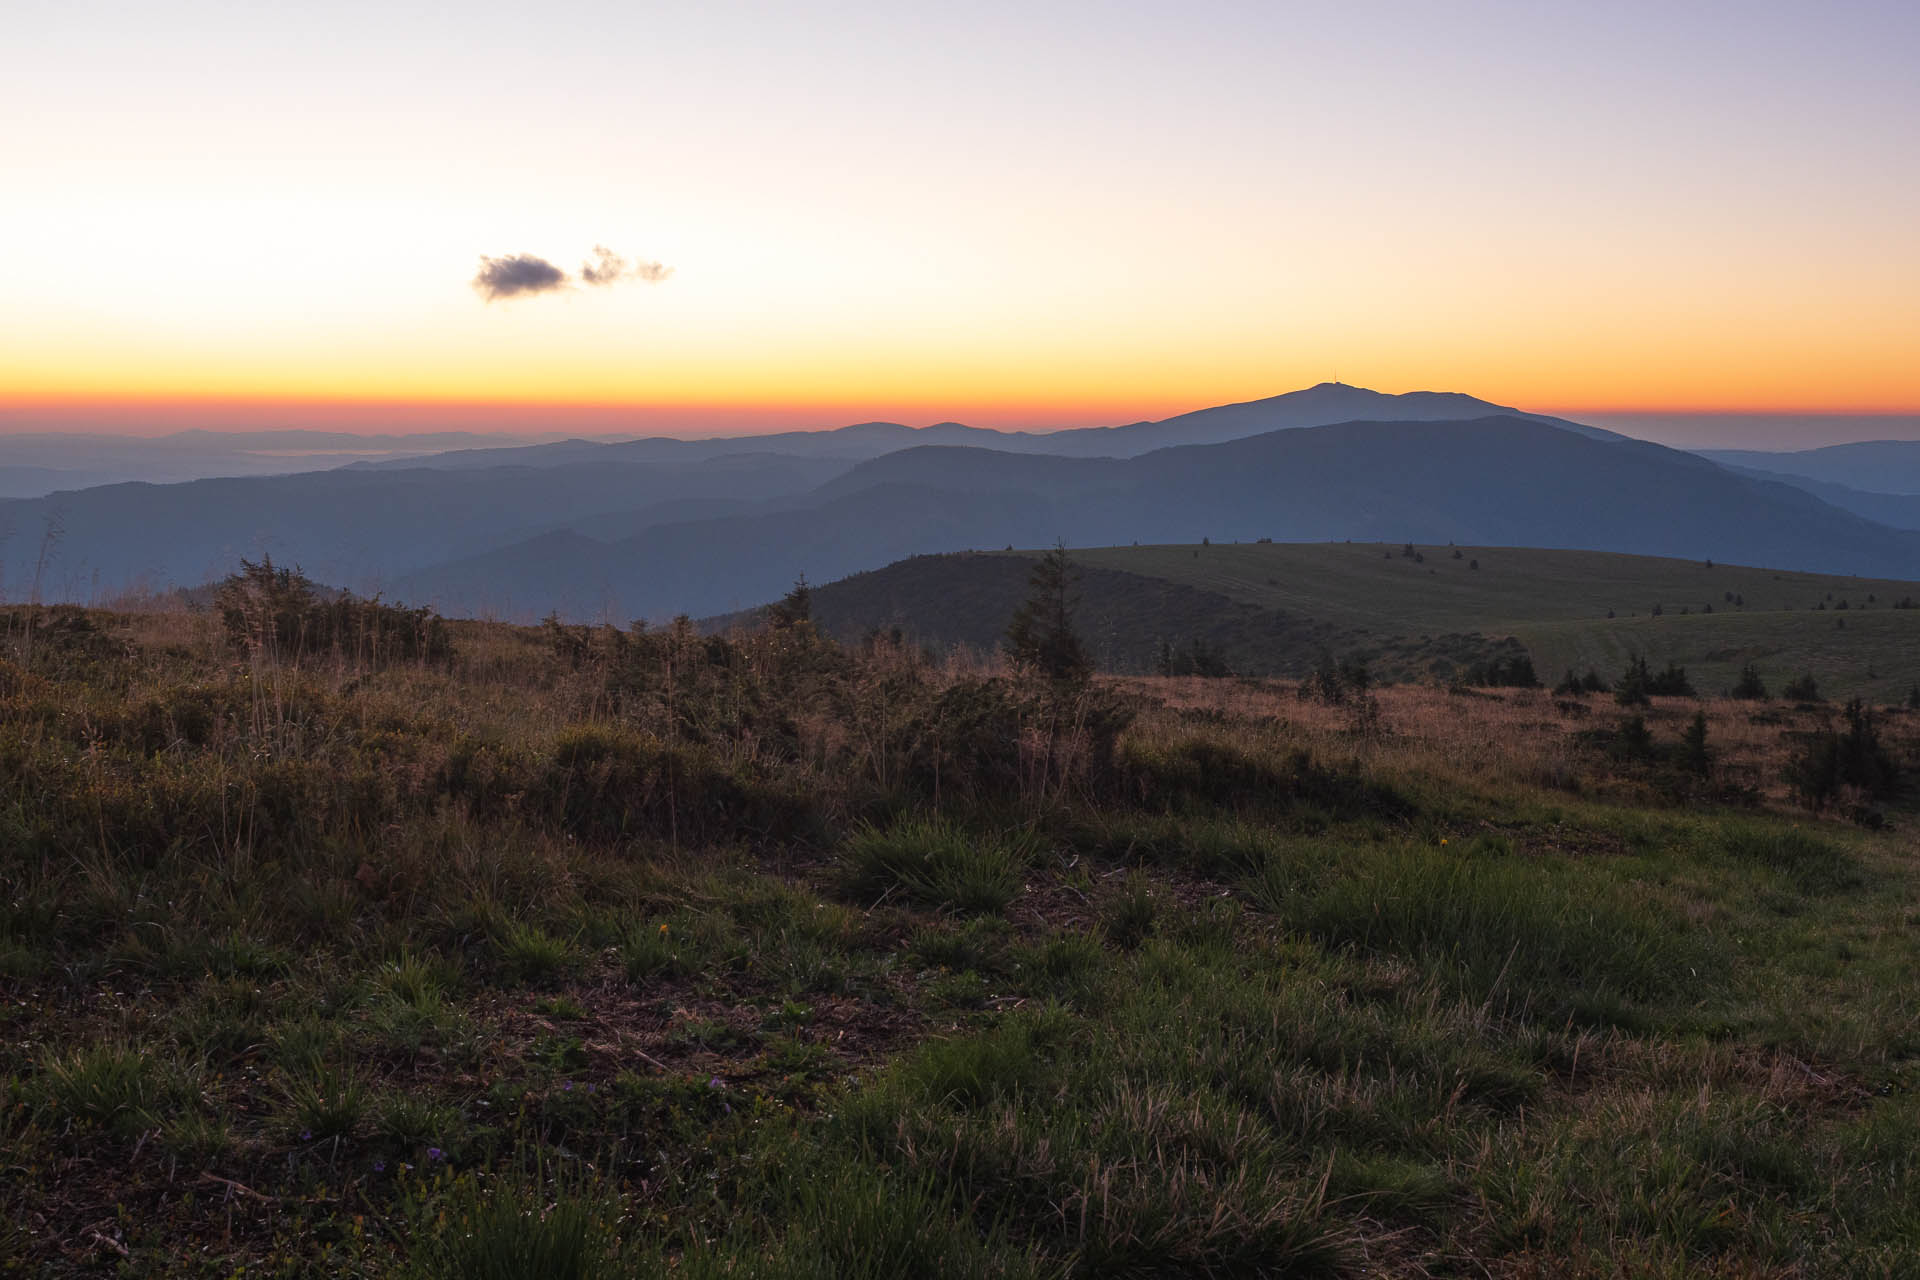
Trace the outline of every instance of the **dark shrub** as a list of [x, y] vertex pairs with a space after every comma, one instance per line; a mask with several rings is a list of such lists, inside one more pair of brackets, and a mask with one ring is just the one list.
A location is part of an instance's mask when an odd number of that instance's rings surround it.
[[1821, 733], [1802, 735], [1802, 745], [1787, 767], [1787, 780], [1797, 799], [1809, 808], [1820, 809], [1840, 798], [1849, 789], [1857, 793], [1863, 802], [1870, 803], [1886, 798], [1894, 792], [1899, 772], [1892, 758], [1880, 742], [1871, 712], [1855, 697], [1844, 709], [1845, 731], [1833, 727]]
[[1057, 546], [1036, 561], [1029, 577], [1029, 596], [1010, 620], [1005, 635], [1005, 650], [1012, 663], [1057, 682], [1085, 682], [1091, 675], [1094, 666], [1072, 624], [1074, 570], [1063, 546]]
[[430, 608], [409, 609], [338, 592], [327, 595], [296, 568], [276, 567], [268, 556], [257, 563], [241, 560], [241, 570], [223, 581], [214, 598], [230, 640], [248, 651], [295, 663], [306, 657], [326, 655], [377, 666], [396, 661], [418, 661], [442, 665], [451, 661], [454, 652], [445, 622]]
[[1824, 700], [1819, 691], [1817, 683], [1811, 674], [1803, 674], [1784, 686], [1782, 693], [1785, 698], [1791, 701], [1803, 703], [1817, 703]]
[[1636, 761], [1651, 760], [1654, 754], [1651, 734], [1643, 716], [1636, 714], [1623, 723], [1615, 739], [1617, 752], [1624, 759]]
[[1647, 686], [1647, 693], [1656, 696], [1694, 697], [1696, 692], [1689, 679], [1684, 668], [1670, 662], [1664, 670], [1650, 676]]
[[1768, 700], [1769, 692], [1756, 667], [1750, 662], [1743, 665], [1739, 678], [1729, 693], [1730, 697], [1743, 700]]
[[1620, 706], [1645, 706], [1649, 704], [1649, 685], [1651, 678], [1644, 657], [1636, 657], [1630, 660], [1615, 687], [1615, 699]]
[[668, 747], [649, 736], [606, 726], [585, 726], [564, 732], [555, 742], [548, 764], [533, 781], [526, 800], [531, 814], [547, 818], [568, 833], [588, 839], [615, 839], [643, 835], [700, 843], [746, 839], [807, 840], [817, 835], [819, 815], [812, 799], [790, 786], [760, 776], [743, 765], [730, 767], [704, 747]]
[[1177, 811], [1226, 808], [1273, 808], [1283, 810], [1308, 805], [1339, 816], [1400, 815], [1412, 811], [1408, 801], [1390, 788], [1364, 777], [1357, 768], [1335, 769], [1316, 762], [1309, 751], [1295, 750], [1280, 758], [1218, 741], [1197, 738], [1181, 741], [1164, 750], [1135, 749], [1121, 762], [1130, 794], [1148, 807]]
[[1469, 666], [1461, 678], [1463, 683], [1474, 686], [1489, 687], [1537, 688], [1541, 685], [1529, 656], [1525, 652], [1500, 656]]
[[1684, 669], [1670, 662], [1662, 672], [1650, 671], [1644, 656], [1637, 656], [1629, 661], [1616, 687], [1615, 696], [1621, 706], [1646, 705], [1651, 696], [1695, 696], [1695, 691]]
[[1604, 693], [1610, 691], [1610, 686], [1594, 669], [1590, 669], [1584, 676], [1579, 676], [1569, 667], [1563, 680], [1553, 691], [1557, 695], [1575, 695], [1591, 693]]
[[1707, 742], [1707, 723], [1704, 712], [1697, 712], [1682, 737], [1682, 763], [1688, 771], [1703, 778], [1709, 773], [1711, 757]]

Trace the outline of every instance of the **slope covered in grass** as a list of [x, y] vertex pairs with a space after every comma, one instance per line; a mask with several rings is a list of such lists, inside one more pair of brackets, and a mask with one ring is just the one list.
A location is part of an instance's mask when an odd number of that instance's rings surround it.
[[1404, 555], [1405, 546], [1346, 544], [1246, 544], [1202, 547], [1101, 548], [1074, 552], [1081, 563], [1159, 578], [1354, 631], [1382, 635], [1438, 635], [1457, 631], [1519, 637], [1544, 679], [1593, 666], [1612, 677], [1632, 655], [1687, 666], [1705, 689], [1724, 690], [1734, 683], [1743, 664], [1752, 662], [1778, 685], [1809, 672], [1831, 691], [1897, 701], [1920, 679], [1920, 609], [1895, 607], [1920, 603], [1920, 583], [1793, 572], [1709, 562], [1535, 548], [1420, 546], [1417, 560]]
[[[1607, 700], [1386, 689], [1371, 708], [1301, 699], [1290, 683], [1135, 679], [1070, 689], [928, 665], [910, 648], [837, 648], [802, 624], [742, 636], [454, 624], [451, 660], [386, 666], [237, 650], [204, 617], [84, 614], [23, 639], [22, 617], [0, 619], [0, 1092], [0, 1267], [35, 1274], [379, 1276], [899, 1276], [1897, 1274], [1917, 1253], [1920, 1033], [1911, 798], [1881, 804], [1882, 832], [1795, 805], [1786, 772], [1826, 712], [1708, 703], [1704, 770], [1674, 750], [1695, 705], [1666, 699], [1641, 712], [1652, 747], [1619, 752], [1622, 711]], [[1920, 718], [1888, 712], [1874, 723], [1908, 777], [1920, 758]]]
[[[1609, 553], [1504, 547], [1467, 547], [1345, 543], [1232, 543], [1075, 549], [1071, 556], [1080, 569], [1078, 623], [1109, 670], [1150, 671], [1162, 641], [1178, 647], [1200, 640], [1238, 673], [1302, 674], [1327, 652], [1364, 655], [1389, 679], [1441, 675], [1483, 659], [1506, 637], [1516, 637], [1549, 684], [1570, 668], [1615, 677], [1632, 656], [1688, 667], [1702, 691], [1725, 691], [1752, 662], [1775, 689], [1807, 673], [1829, 694], [1898, 702], [1920, 679], [1920, 607], [1920, 583], [1823, 575]], [[924, 557], [815, 588], [822, 625], [846, 635], [891, 625], [928, 642], [994, 648], [1000, 623], [1024, 590], [1025, 565], [1034, 552], [1016, 552], [1020, 565], [998, 563], [1007, 553]]]

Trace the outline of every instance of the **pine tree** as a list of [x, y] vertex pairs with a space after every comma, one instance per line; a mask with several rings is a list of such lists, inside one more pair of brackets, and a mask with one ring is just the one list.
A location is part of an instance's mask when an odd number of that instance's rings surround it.
[[1709, 772], [1711, 756], [1707, 744], [1707, 722], [1703, 711], [1697, 713], [1683, 734], [1682, 740], [1685, 764], [1689, 771], [1704, 778]]
[[1072, 625], [1074, 570], [1062, 543], [1038, 559], [1028, 579], [1029, 596], [1011, 618], [1005, 634], [1005, 652], [1018, 667], [1035, 671], [1058, 683], [1085, 683], [1092, 675], [1092, 662]]
[[794, 585], [781, 601], [768, 606], [766, 610], [769, 621], [777, 627], [789, 628], [811, 621], [811, 586], [802, 572], [798, 577]]

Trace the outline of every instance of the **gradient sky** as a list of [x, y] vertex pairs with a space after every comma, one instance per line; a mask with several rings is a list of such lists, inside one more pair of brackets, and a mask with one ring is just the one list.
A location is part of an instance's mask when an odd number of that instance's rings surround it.
[[[1544, 411], [1920, 413], [1920, 3], [1001, 3], [287, 5], [10, 0], [0, 107], [0, 224], [11, 253], [0, 300], [0, 405], [16, 424], [521, 425], [520, 406], [573, 405], [555, 421], [642, 422], [651, 430], [825, 425], [872, 417], [1017, 427], [1129, 421], [1338, 379], [1389, 391], [1447, 388]], [[597, 242], [674, 268], [668, 281], [484, 304], [468, 286], [482, 254], [537, 253], [573, 270]]]

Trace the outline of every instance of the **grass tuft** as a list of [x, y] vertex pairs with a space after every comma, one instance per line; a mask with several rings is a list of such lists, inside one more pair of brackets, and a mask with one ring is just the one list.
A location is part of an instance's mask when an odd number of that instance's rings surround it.
[[307, 1069], [292, 1073], [282, 1084], [284, 1098], [283, 1127], [303, 1142], [350, 1137], [366, 1114], [367, 1089], [351, 1068], [313, 1062]]
[[1139, 873], [1129, 874], [1122, 888], [1108, 900], [1102, 912], [1101, 928], [1108, 940], [1121, 949], [1134, 950], [1154, 933], [1159, 912], [1159, 904], [1149, 878]]
[[494, 939], [495, 956], [502, 972], [510, 981], [525, 984], [540, 984], [556, 980], [576, 966], [578, 957], [572, 943], [529, 923], [509, 920], [501, 925]]
[[439, 1193], [423, 1199], [417, 1210], [423, 1224], [407, 1268], [410, 1280], [598, 1280], [621, 1275], [618, 1245], [609, 1226], [613, 1208], [593, 1187], [569, 1182], [550, 1183], [526, 1174], [484, 1179], [471, 1175], [457, 1176]]
[[160, 1064], [145, 1052], [124, 1043], [103, 1043], [43, 1056], [36, 1081], [41, 1101], [57, 1118], [97, 1126], [122, 1136], [148, 1128], [156, 1121], [152, 1110], [159, 1105], [164, 1088]]
[[1029, 858], [1027, 847], [1019, 841], [973, 833], [938, 819], [903, 819], [886, 828], [864, 827], [848, 838], [841, 853], [842, 880], [849, 894], [873, 904], [896, 894], [912, 903], [966, 913], [999, 913], [1019, 895]]

